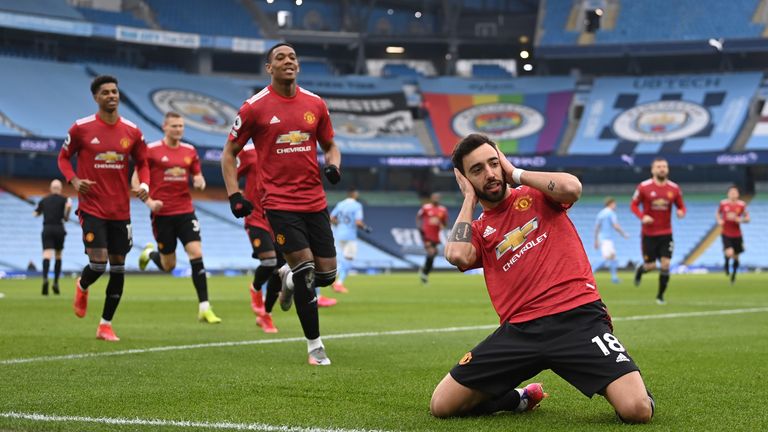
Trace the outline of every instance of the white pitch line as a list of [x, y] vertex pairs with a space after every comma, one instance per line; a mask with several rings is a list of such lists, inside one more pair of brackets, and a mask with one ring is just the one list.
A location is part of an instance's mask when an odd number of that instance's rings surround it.
[[12, 412], [0, 412], [0, 417], [41, 422], [73, 422], [92, 423], [108, 425], [166, 426], [172, 426], [186, 428], [198, 428], [253, 431], [282, 432], [385, 432], [380, 430], [352, 429], [312, 427], [302, 427], [279, 425], [271, 425], [263, 423], [204, 422], [192, 421], [165, 420], [159, 419], [121, 418], [70, 416], [49, 415], [33, 413]]
[[[270, 339], [224, 342], [171, 346], [164, 346], [140, 349], [134, 349], [106, 352], [72, 354], [55, 356], [48, 356], [0, 360], [0, 366], [38, 362], [71, 360], [91, 358], [117, 356], [148, 353], [210, 348], [255, 345], [296, 342], [305, 341], [304, 337], [295, 337], [293, 338]], [[378, 332], [364, 332], [324, 335], [322, 339], [344, 339], [364, 337], [394, 336], [399, 335], [439, 333], [494, 329], [498, 325], [479, 325], [473, 326], [423, 329], [401, 330]], [[760, 307], [758, 308], [749, 308], [721, 310], [688, 312], [620, 317], [611, 318], [614, 321], [631, 321], [709, 316], [768, 312], [768, 307]]]

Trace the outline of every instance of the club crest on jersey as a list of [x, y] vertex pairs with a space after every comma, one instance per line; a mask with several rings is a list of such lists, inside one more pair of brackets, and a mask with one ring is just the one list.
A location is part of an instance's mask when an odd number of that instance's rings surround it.
[[278, 234], [276, 237], [276, 242], [281, 246], [285, 244], [286, 240], [285, 236], [282, 234]]
[[506, 253], [510, 251], [514, 251], [523, 246], [529, 234], [538, 228], [538, 224], [537, 217], [535, 217], [522, 226], [514, 229], [504, 235], [504, 239], [495, 247], [497, 260], [500, 258]]
[[275, 143], [282, 144], [287, 143], [291, 145], [297, 145], [301, 144], [310, 139], [310, 135], [311, 134], [296, 130], [298, 131], [291, 131], [286, 134], [279, 135]]
[[674, 195], [672, 191], [668, 191], [667, 194], [668, 198], [671, 199], [672, 199]]
[[192, 158], [190, 157], [184, 157], [184, 159], [183, 159], [185, 164], [187, 165], [191, 164], [192, 160]]
[[122, 138], [120, 141], [120, 145], [125, 149], [129, 148], [131, 143], [130, 139], [128, 138]]
[[532, 197], [528, 195], [523, 195], [515, 199], [513, 203], [513, 207], [517, 210], [523, 212], [529, 210], [531, 207], [532, 201]]
[[86, 242], [90, 243], [91, 242], [94, 240], [95, 236], [93, 232], [87, 232], [84, 237]]
[[467, 352], [462, 358], [459, 362], [459, 365], [465, 365], [469, 363], [472, 359], [472, 354], [471, 352]]
[[313, 113], [308, 111], [304, 114], [304, 118], [306, 122], [310, 125], [313, 125], [316, 121], [316, 117]]
[[261, 240], [259, 238], [255, 238], [252, 243], [254, 248], [259, 248], [261, 244]]

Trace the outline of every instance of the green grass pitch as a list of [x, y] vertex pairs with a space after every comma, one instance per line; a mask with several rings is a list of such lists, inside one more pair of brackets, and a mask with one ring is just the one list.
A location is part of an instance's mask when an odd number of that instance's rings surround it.
[[[94, 339], [107, 277], [93, 285], [87, 317], [78, 320], [72, 312], [73, 279], [62, 279], [62, 296], [41, 297], [39, 280], [0, 280], [0, 408], [0, 431], [201, 431], [205, 430], [342, 431], [444, 431], [625, 430], [602, 397], [588, 399], [550, 371], [538, 375], [550, 395], [536, 411], [518, 415], [506, 414], [483, 418], [438, 420], [428, 414], [428, 403], [434, 387], [460, 357], [486, 336], [497, 323], [481, 278], [452, 272], [433, 274], [428, 286], [421, 286], [415, 273], [349, 277], [349, 295], [332, 295], [340, 300], [336, 307], [320, 310], [322, 335], [332, 364], [329, 368], [306, 365], [306, 347], [294, 310], [272, 314], [280, 333], [268, 336], [258, 329], [249, 306], [247, 277], [210, 277], [211, 304], [224, 323], [210, 326], [196, 322], [197, 307], [191, 280], [160, 275], [127, 275], [124, 297], [113, 324], [121, 342], [109, 343]], [[638, 363], [658, 405], [652, 424], [635, 428], [651, 431], [768, 430], [768, 275], [744, 274], [731, 287], [724, 274], [672, 276], [666, 304], [660, 307], [654, 300], [658, 274], [647, 274], [639, 289], [631, 285], [631, 274], [625, 273], [621, 284], [613, 286], [604, 272], [597, 276], [601, 292], [615, 321], [616, 333]]]

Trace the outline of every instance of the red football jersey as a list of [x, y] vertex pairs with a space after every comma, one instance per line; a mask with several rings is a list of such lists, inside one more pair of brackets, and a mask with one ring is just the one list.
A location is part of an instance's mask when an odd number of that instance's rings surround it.
[[435, 205], [431, 203], [427, 203], [420, 208], [416, 217], [421, 219], [421, 227], [425, 240], [435, 243], [440, 243], [440, 232], [443, 227], [447, 226], [448, 220], [448, 212], [445, 206], [439, 205]]
[[567, 214], [568, 205], [559, 204], [549, 200], [542, 192], [525, 185], [511, 190], [511, 195], [494, 208], [485, 212], [472, 223], [472, 243], [477, 252], [477, 261], [468, 268], [483, 268], [486, 284], [493, 306], [502, 322], [518, 323], [567, 311], [600, 298], [586, 253], [576, 230]]
[[249, 99], [242, 105], [229, 136], [229, 140], [243, 146], [252, 138], [259, 162], [264, 191], [262, 202], [265, 209], [301, 212], [316, 212], [328, 208], [317, 160], [317, 141], [329, 142], [333, 137], [333, 130], [326, 103], [318, 96], [297, 86], [295, 97], [287, 98], [276, 93], [270, 85]]
[[[677, 184], [669, 180], [661, 185], [657, 184], [653, 179], [648, 179], [639, 184], [634, 193], [631, 204], [631, 210], [638, 218], [642, 219], [643, 215], [650, 215], [655, 220], [650, 224], [642, 224], [642, 235], [649, 236], [672, 235], [671, 217], [672, 213], [672, 204], [685, 212], [686, 208], [683, 201], [681, 190]], [[642, 204], [642, 210], [639, 209]]]
[[183, 142], [174, 148], [165, 144], [164, 140], [159, 140], [147, 145], [147, 158], [149, 165], [152, 188], [150, 192], [150, 197], [155, 200], [163, 201], [163, 207], [155, 214], [164, 216], [190, 213], [194, 211], [189, 185], [190, 177], [201, 173], [199, 157], [195, 148], [191, 145]]
[[245, 224], [252, 226], [259, 227], [271, 233], [271, 227], [265, 216], [261, 201], [263, 196], [263, 188], [261, 182], [260, 174], [262, 170], [258, 163], [258, 156], [253, 144], [247, 144], [238, 155], [237, 160], [237, 174], [238, 178], [245, 176], [246, 180], [244, 194], [245, 198], [253, 204], [254, 208], [252, 212], [245, 218]]
[[[148, 167], [146, 160], [146, 146], [142, 133], [135, 124], [121, 117], [112, 125], [105, 122], [97, 115], [92, 115], [76, 121], [69, 131], [58, 157], [58, 166], [68, 183], [75, 176], [96, 182], [87, 194], [79, 194], [79, 209], [93, 216], [109, 220], [130, 220], [129, 156], [133, 158], [140, 181], [149, 185], [150, 181]], [[77, 154], [77, 175], [74, 170], [70, 158]]]
[[722, 229], [722, 234], [729, 237], [741, 237], [742, 235], [740, 228], [740, 221], [741, 216], [747, 213], [746, 208], [746, 203], [741, 200], [732, 201], [725, 199], [720, 202], [718, 212], [724, 222]]

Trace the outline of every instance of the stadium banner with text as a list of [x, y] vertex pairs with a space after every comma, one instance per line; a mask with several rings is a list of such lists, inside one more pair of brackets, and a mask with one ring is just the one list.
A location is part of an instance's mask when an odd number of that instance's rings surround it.
[[568, 119], [567, 113], [573, 98], [575, 82], [572, 78], [553, 78], [524, 78], [500, 81], [473, 81], [454, 78], [424, 79], [419, 81], [425, 106], [429, 114], [429, 122], [435, 138], [443, 154], [450, 155], [455, 144], [469, 133], [483, 133], [497, 143], [505, 154], [548, 154], [554, 151], [562, 138]]
[[641, 77], [609, 77], [596, 79], [577, 132], [569, 149], [570, 154], [633, 154], [678, 153], [724, 151], [730, 147], [743, 125], [752, 99], [761, 80], [761, 73], [732, 73], [723, 74]]
[[763, 106], [760, 118], [754, 129], [751, 137], [747, 143], [745, 148], [748, 150], [768, 150], [768, 101], [766, 101]]
[[302, 77], [299, 82], [300, 86], [317, 94], [323, 98], [328, 106], [335, 133], [335, 141], [343, 154], [400, 155], [423, 155], [425, 151], [423, 146], [416, 136], [413, 127], [413, 118], [407, 104], [401, 81], [364, 77]]
[[[588, 168], [648, 167], [656, 154], [616, 155], [606, 155], [540, 156], [507, 156], [511, 163], [518, 167], [535, 169]], [[369, 167], [422, 168], [436, 168], [443, 171], [451, 171], [453, 167], [450, 158], [446, 156], [390, 156], [359, 154], [344, 154], [343, 159], [344, 166], [360, 168]], [[735, 153], [719, 152], [677, 154], [665, 155], [671, 166], [687, 166], [768, 165], [768, 149]], [[0, 136], [0, 152], [18, 153], [27, 155], [33, 153], [53, 155], [59, 153], [64, 138], [7, 136]], [[221, 159], [221, 149], [197, 147], [201, 160], [216, 163]]]
[[39, 32], [59, 34], [65, 35], [89, 37], [93, 35], [94, 31], [93, 25], [89, 22], [30, 15], [0, 11], [0, 27], [9, 28]]

